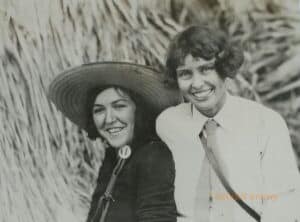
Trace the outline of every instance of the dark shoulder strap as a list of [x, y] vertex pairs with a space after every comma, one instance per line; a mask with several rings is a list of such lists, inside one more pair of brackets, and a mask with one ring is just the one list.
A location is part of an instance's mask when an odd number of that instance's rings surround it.
[[[111, 201], [115, 201], [113, 198], [112, 194], [117, 178], [123, 167], [125, 163], [126, 159], [119, 158], [119, 159], [113, 171], [105, 191], [104, 193], [99, 199], [95, 213], [91, 221], [94, 222], [104, 222], [106, 217], [107, 212], [110, 205]], [[98, 221], [97, 218], [100, 218]]]
[[222, 183], [226, 190], [230, 195], [239, 205], [242, 209], [243, 209], [258, 222], [262, 221], [261, 220], [261, 218], [259, 214], [245, 202], [241, 199], [239, 195], [235, 192], [222, 172], [221, 168], [220, 168], [216, 158], [215, 157], [212, 151], [212, 150], [207, 147], [207, 143], [204, 141], [203, 143], [203, 139], [201, 135], [199, 135], [200, 138], [203, 144], [207, 158], [208, 158], [209, 162]]

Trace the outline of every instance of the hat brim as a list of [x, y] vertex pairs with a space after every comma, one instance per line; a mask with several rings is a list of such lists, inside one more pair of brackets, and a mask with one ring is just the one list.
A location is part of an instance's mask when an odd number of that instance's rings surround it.
[[119, 86], [130, 90], [136, 93], [157, 113], [159, 113], [166, 108], [173, 105], [178, 104], [180, 96], [177, 90], [169, 89], [164, 85], [161, 73], [149, 67], [141, 65], [123, 62], [101, 62], [97, 63], [92, 63], [83, 65], [64, 72], [56, 77], [49, 86], [48, 95], [50, 99], [62, 113], [81, 128], [86, 130], [87, 117], [86, 104], [88, 93], [92, 88], [107, 86]]

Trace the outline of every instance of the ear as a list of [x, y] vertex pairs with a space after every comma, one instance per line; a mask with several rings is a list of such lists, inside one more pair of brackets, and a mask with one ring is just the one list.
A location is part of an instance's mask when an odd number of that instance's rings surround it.
[[239, 86], [235, 83], [235, 79], [230, 78], [226, 78], [225, 83], [225, 85], [226, 91], [230, 93], [231, 94], [237, 95], [239, 92]]

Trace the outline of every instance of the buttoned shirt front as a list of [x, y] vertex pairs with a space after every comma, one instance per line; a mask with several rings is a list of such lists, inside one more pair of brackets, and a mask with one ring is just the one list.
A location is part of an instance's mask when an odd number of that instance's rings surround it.
[[[300, 181], [299, 174], [287, 127], [281, 116], [275, 112], [255, 102], [227, 94], [225, 104], [213, 119], [219, 124], [217, 131], [217, 142], [220, 148], [220, 154], [228, 171], [226, 176], [233, 189], [240, 195], [243, 200], [260, 214], [262, 218], [262, 222], [281, 221], [293, 222], [300, 218], [297, 207], [300, 203], [299, 194]], [[178, 211], [184, 215], [179, 221], [190, 222], [195, 222], [197, 195], [199, 191], [197, 187], [199, 180], [208, 178], [199, 178], [205, 154], [199, 135], [207, 119], [191, 103], [183, 103], [165, 110], [157, 119], [157, 133], [172, 151], [175, 162], [176, 175], [175, 180], [175, 197]], [[256, 221], [244, 211], [228, 194], [212, 169], [212, 183], [211, 194], [212, 198], [209, 218], [211, 222], [223, 221], [227, 215], [233, 214], [233, 221], [251, 222]], [[221, 202], [226, 201], [225, 205]]]

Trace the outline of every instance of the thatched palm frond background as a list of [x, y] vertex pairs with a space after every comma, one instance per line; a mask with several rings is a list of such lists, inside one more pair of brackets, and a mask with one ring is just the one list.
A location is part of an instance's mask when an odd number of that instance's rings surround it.
[[46, 98], [46, 89], [53, 77], [66, 68], [88, 62], [107, 60], [115, 60], [132, 61], [161, 68], [164, 62], [164, 57], [170, 38], [187, 25], [194, 23], [212, 23], [221, 27], [233, 36], [234, 41], [241, 42], [245, 49], [246, 62], [237, 79], [231, 86], [231, 91], [261, 102], [279, 111], [287, 120], [296, 152], [300, 152], [300, 74], [300, 22], [298, 1], [213, 0], [215, 1], [199, 0], [182, 1], [178, 0], [155, 1], [149, 0], [126, 0], [122, 1], [110, 0], [70, 1], [56, 0], [40, 1], [36, 0], [16, 1], [0, 0], [0, 85], [1, 134], [0, 141], [1, 146], [0, 155], [0, 221], [38, 222], [43, 221], [84, 221], [95, 180], [103, 155], [100, 141], [92, 143], [74, 125], [64, 118]]

